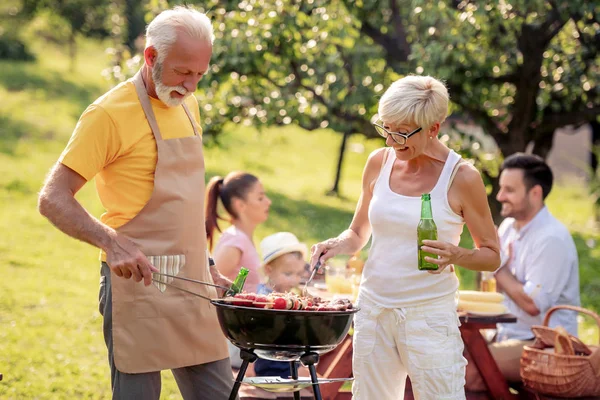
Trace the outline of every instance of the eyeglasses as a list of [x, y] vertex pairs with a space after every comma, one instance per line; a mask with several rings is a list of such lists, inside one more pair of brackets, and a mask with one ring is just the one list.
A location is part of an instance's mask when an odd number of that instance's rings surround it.
[[415, 130], [409, 133], [395, 132], [391, 132], [384, 128], [382, 120], [378, 120], [372, 123], [376, 130], [379, 135], [386, 139], [391, 135], [393, 140], [399, 145], [403, 145], [406, 143], [407, 139], [414, 135], [422, 130], [421, 126], [415, 129]]

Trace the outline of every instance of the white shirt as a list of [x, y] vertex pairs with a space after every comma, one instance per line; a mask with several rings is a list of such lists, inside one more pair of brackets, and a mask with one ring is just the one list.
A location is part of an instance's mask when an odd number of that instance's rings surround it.
[[[501, 268], [506, 267], [524, 286], [525, 293], [531, 297], [540, 311], [540, 315], [532, 316], [520, 308], [513, 300], [506, 296], [505, 303], [510, 313], [517, 317], [517, 323], [498, 324], [498, 342], [509, 339], [528, 340], [534, 337], [530, 327], [534, 325], [541, 325], [549, 308], [556, 305], [580, 305], [578, 258], [575, 244], [567, 228], [549, 213], [544, 206], [533, 219], [518, 231], [514, 226], [515, 218], [508, 218], [503, 221], [498, 230], [500, 240], [502, 260]], [[577, 313], [569, 310], [558, 310], [553, 313], [549, 322], [549, 327], [562, 326], [571, 334], [577, 336]], [[508, 261], [508, 248], [512, 243], [512, 257]]]
[[[372, 229], [372, 243], [364, 269], [359, 294], [359, 302], [364, 298], [384, 308], [399, 308], [425, 304], [456, 292], [459, 285], [457, 277], [448, 266], [440, 275], [418, 270], [418, 250], [417, 229], [421, 214], [421, 196], [403, 196], [392, 191], [389, 184], [391, 172], [396, 158], [392, 148], [387, 152], [387, 159], [374, 186], [372, 198], [369, 209], [369, 219]], [[438, 230], [438, 239], [458, 245], [464, 222], [463, 218], [452, 210], [448, 202], [447, 193], [452, 180], [452, 172], [462, 157], [451, 150], [435, 186], [431, 192], [431, 199], [433, 218]]]

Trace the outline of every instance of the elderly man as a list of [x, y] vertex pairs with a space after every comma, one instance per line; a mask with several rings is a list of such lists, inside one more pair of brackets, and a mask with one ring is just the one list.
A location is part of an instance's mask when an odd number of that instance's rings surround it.
[[[160, 13], [147, 27], [144, 65], [134, 78], [115, 87], [90, 105], [82, 115], [66, 148], [51, 171], [39, 197], [39, 211], [64, 233], [102, 249], [100, 310], [104, 318], [104, 335], [108, 349], [113, 399], [159, 399], [161, 386], [160, 371], [171, 368], [184, 399], [225, 399], [232, 388], [232, 377], [225, 338], [221, 333], [214, 308], [207, 301], [175, 289], [172, 281], [153, 282], [153, 272], [165, 272], [182, 277], [228, 284], [215, 268], [208, 266], [203, 215], [204, 184], [205, 176], [198, 102], [192, 94], [209, 67], [214, 35], [208, 16], [189, 8], [177, 7]], [[85, 183], [94, 177], [98, 194], [106, 210], [99, 221], [90, 215], [73, 197]], [[217, 296], [214, 288], [183, 285], [177, 281], [177, 285], [210, 298]]]
[[[499, 324], [495, 342], [488, 346], [501, 371], [509, 381], [520, 381], [520, 359], [524, 346], [532, 343], [534, 336], [531, 330], [532, 325], [541, 325], [548, 309], [556, 305], [580, 305], [578, 258], [574, 242], [567, 228], [552, 215], [543, 202], [552, 189], [553, 175], [548, 165], [538, 156], [518, 153], [507, 158], [501, 166], [500, 187], [497, 200], [502, 203], [501, 215], [506, 218], [499, 227], [498, 231], [502, 252], [502, 264], [495, 274], [499, 289], [506, 294], [505, 303], [509, 311], [518, 318], [515, 324]], [[560, 310], [553, 313], [549, 322], [550, 327], [562, 326], [572, 335], [577, 336], [577, 321], [575, 312]], [[485, 389], [477, 371], [469, 366], [467, 370], [467, 390]]]

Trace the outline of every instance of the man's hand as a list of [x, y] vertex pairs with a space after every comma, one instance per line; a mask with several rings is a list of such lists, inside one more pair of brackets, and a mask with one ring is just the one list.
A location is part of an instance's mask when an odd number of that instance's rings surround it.
[[159, 270], [153, 266], [147, 258], [135, 245], [135, 244], [121, 234], [115, 232], [111, 244], [106, 250], [107, 258], [106, 262], [114, 273], [118, 276], [127, 279], [132, 277], [137, 283], [143, 279], [146, 287], [152, 283], [152, 272], [159, 272]]

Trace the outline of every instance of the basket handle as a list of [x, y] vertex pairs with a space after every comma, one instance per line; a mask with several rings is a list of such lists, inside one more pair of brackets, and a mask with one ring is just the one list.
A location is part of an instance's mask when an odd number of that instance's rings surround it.
[[558, 305], [552, 307], [548, 310], [546, 314], [543, 322], [543, 326], [548, 327], [549, 322], [551, 314], [555, 311], [561, 309], [566, 309], [574, 311], [585, 314], [593, 318], [596, 322], [600, 329], [600, 316], [594, 312], [590, 310], [581, 307], [568, 305]]

